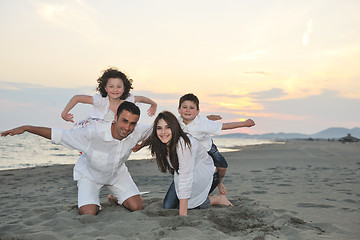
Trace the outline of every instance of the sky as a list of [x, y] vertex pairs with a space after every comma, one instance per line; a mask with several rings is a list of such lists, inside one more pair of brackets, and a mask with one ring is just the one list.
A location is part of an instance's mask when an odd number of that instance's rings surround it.
[[[349, 128], [360, 127], [360, 30], [360, 1], [356, 0], [259, 0], [255, 1], [235, 0], [184, 0], [180, 1], [166, 0], [131, 0], [84, 1], [76, 0], [22, 0], [12, 1], [0, 0], [0, 129], [4, 130], [26, 124], [52, 127], [71, 128], [72, 124], [61, 119], [60, 114], [71, 97], [77, 94], [95, 95], [96, 80], [108, 67], [116, 67], [134, 81], [132, 93], [153, 99], [158, 105], [158, 112], [168, 110], [177, 115], [178, 99], [186, 93], [194, 93], [200, 99], [200, 115], [217, 114], [222, 116], [222, 122], [242, 121], [251, 118], [257, 123], [255, 127], [223, 131], [223, 134], [236, 132], [252, 134], [258, 134], [274, 132], [313, 134], [331, 127], [342, 127]], [[73, 110], [76, 122], [85, 119], [89, 113], [91, 106], [78, 104]], [[146, 116], [147, 105], [140, 105], [142, 113], [140, 123], [149, 124], [155, 119]]]

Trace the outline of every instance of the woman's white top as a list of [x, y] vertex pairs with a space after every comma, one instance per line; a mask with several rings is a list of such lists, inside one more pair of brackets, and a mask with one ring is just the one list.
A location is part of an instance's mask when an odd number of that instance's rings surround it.
[[188, 209], [194, 208], [200, 205], [207, 199], [213, 180], [213, 175], [215, 171], [215, 167], [212, 159], [202, 144], [194, 138], [189, 135], [188, 136], [191, 142], [191, 149], [187, 146], [181, 137], [178, 143], [177, 152], [179, 163], [179, 173], [174, 172], [174, 177], [175, 187], [176, 193], [179, 199], [188, 199]]

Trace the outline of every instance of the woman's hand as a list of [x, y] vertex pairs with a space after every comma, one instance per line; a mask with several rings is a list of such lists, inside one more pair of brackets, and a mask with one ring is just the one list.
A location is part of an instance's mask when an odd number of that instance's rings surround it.
[[187, 216], [187, 215], [188, 199], [180, 199], [179, 202], [179, 216]]

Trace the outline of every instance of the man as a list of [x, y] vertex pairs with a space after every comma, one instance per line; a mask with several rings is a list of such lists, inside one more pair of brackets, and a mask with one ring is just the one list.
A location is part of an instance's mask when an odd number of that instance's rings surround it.
[[21, 134], [26, 131], [43, 137], [49, 139], [55, 144], [61, 144], [68, 147], [76, 149], [82, 153], [74, 167], [74, 178], [77, 182], [78, 188], [78, 206], [80, 214], [96, 215], [99, 211], [100, 207], [99, 193], [102, 186], [107, 186], [114, 196], [111, 200], [117, 199], [117, 203], [132, 211], [143, 209], [143, 201], [139, 191], [125, 165], [125, 163], [130, 155], [133, 147], [140, 141], [144, 140], [150, 133], [147, 126], [137, 125], [140, 115], [140, 110], [135, 104], [125, 101], [118, 108], [117, 113], [113, 122], [97, 121], [93, 121], [87, 127], [68, 130], [54, 129], [43, 127], [28, 126], [27, 125], [12, 129], [1, 133], [1, 136], [11, 136]]

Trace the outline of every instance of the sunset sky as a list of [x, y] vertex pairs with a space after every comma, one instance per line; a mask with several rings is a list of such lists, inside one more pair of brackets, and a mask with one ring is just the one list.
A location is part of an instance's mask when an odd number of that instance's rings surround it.
[[[180, 1], [166, 0], [123, 0], [91, 1], [70, 0], [66, 1], [24, 0], [10, 1], [0, 0], [0, 113], [0, 129], [4, 130], [24, 124], [71, 128], [72, 124], [63, 121], [59, 115], [69, 99], [76, 94], [94, 94], [97, 80], [103, 70], [109, 67], [116, 67], [134, 80], [133, 94], [147, 96], [158, 103], [158, 111], [169, 110], [177, 114], [178, 98], [184, 94], [191, 92], [199, 96], [201, 114], [221, 114], [223, 122], [240, 121], [251, 117], [257, 124], [253, 128], [228, 131], [222, 133], [239, 132], [253, 134], [276, 132], [313, 134], [330, 127], [360, 127], [360, 0], [296, 0], [292, 1], [278, 0], [184, 0]], [[89, 106], [79, 105], [73, 110], [76, 120], [83, 120], [89, 112]], [[148, 125], [154, 119], [146, 116], [147, 106], [140, 106], [144, 113], [140, 121]]]

